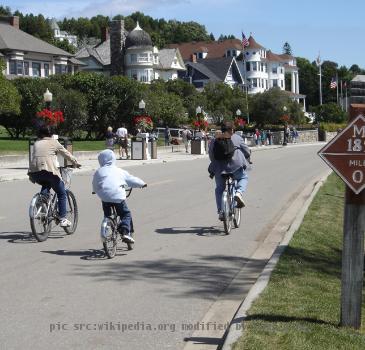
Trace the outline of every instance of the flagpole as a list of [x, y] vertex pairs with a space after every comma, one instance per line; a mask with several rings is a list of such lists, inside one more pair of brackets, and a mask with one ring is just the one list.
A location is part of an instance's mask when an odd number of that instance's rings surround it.
[[338, 81], [338, 73], [336, 73], [336, 88], [337, 92], [336, 90], [337, 96], [337, 106], [339, 103], [339, 91], [338, 84], [339, 86]]
[[348, 109], [347, 96], [347, 84], [346, 82], [345, 91], [345, 110], [347, 113]]
[[343, 101], [343, 83], [341, 78], [340, 83], [341, 81], [340, 90], [340, 96], [341, 108], [342, 112], [344, 110]]
[[319, 91], [320, 105], [322, 105], [322, 71], [321, 67], [322, 63], [320, 57], [320, 52], [319, 54], [316, 61], [317, 65], [319, 68]]

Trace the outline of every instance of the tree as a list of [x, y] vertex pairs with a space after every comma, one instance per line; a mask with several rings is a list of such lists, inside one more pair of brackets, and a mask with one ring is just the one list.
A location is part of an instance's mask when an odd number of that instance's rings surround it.
[[290, 44], [287, 42], [285, 42], [283, 46], [282, 52], [284, 53], [282, 54], [292, 55], [292, 50]]
[[299, 72], [299, 80], [300, 92], [306, 96], [306, 101], [308, 106], [314, 106], [319, 104], [319, 79], [318, 74], [319, 72], [315, 62], [310, 62], [306, 58], [297, 57], [296, 59]]
[[[255, 121], [258, 126], [262, 127], [266, 124], [282, 124], [281, 118], [283, 117], [284, 113], [287, 113], [290, 118], [290, 121], [297, 124], [304, 120], [304, 115], [300, 105], [296, 102], [290, 99], [287, 93], [277, 88], [273, 88], [262, 93], [255, 94], [252, 98], [250, 105], [251, 120]], [[288, 112], [284, 112], [284, 105], [287, 109]]]
[[0, 125], [4, 126], [7, 130], [11, 137], [19, 137], [20, 132], [17, 127], [18, 117], [20, 110], [20, 105], [21, 97], [18, 92], [15, 86], [11, 82], [7, 80], [3, 77], [2, 72], [5, 66], [4, 61], [0, 59]]
[[341, 107], [339, 106], [335, 103], [331, 102], [332, 103], [323, 104], [322, 106], [318, 106], [313, 109], [316, 115], [316, 122], [318, 123], [322, 122], [329, 123], [343, 123], [346, 121], [347, 117], [346, 112], [342, 111]]
[[67, 52], [74, 54], [76, 53], [76, 48], [66, 40], [64, 40], [54, 39], [52, 43], [55, 46]]
[[10, 7], [6, 6], [7, 7], [0, 6], [0, 16], [11, 16], [12, 14]]

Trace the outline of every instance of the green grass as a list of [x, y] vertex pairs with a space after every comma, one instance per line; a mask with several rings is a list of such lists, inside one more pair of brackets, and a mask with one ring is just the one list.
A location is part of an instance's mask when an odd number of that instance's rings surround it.
[[[328, 180], [320, 190], [311, 205], [300, 228], [296, 233], [275, 269], [268, 286], [249, 311], [247, 319], [244, 323], [244, 334], [234, 346], [233, 350], [264, 349], [296, 350], [301, 349], [315, 350], [332, 349], [365, 349], [365, 330], [364, 325], [360, 331], [339, 327], [340, 311], [342, 231], [343, 222], [344, 186], [341, 180], [335, 175], [331, 175]], [[365, 320], [365, 305], [362, 309], [362, 325]]]
[[[0, 139], [0, 155], [11, 155], [24, 153], [28, 153], [28, 149], [29, 141], [26, 139], [13, 140], [11, 139]], [[97, 151], [105, 149], [105, 141], [101, 140], [96, 141], [73, 141], [73, 145], [74, 151]]]

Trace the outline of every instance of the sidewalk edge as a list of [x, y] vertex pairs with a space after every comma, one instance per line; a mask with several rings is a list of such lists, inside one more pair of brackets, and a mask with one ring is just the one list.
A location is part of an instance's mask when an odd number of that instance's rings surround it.
[[288, 245], [294, 234], [299, 228], [308, 209], [318, 191], [331, 173], [332, 173], [332, 170], [328, 170], [315, 185], [311, 193], [311, 194], [305, 202], [302, 208], [296, 216], [290, 227], [284, 236], [281, 242], [277, 247], [263, 270], [253, 286], [251, 288], [241, 305], [238, 309], [231, 322], [222, 347], [221, 350], [231, 350], [233, 345], [243, 334], [244, 327], [237, 327], [237, 324], [244, 322], [244, 321], [247, 316], [247, 312], [251, 307], [252, 303], [257, 299], [264, 290], [268, 284], [272, 273], [282, 254]]

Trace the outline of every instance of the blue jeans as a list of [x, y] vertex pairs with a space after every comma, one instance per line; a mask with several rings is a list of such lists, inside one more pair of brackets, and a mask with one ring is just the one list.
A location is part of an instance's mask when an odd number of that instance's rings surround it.
[[58, 207], [59, 215], [61, 219], [66, 217], [66, 207], [67, 195], [63, 180], [56, 175], [47, 171], [43, 170], [41, 171], [32, 173], [31, 178], [38, 184], [42, 185], [41, 193], [44, 195], [48, 195], [51, 187], [57, 195], [58, 201]]
[[[240, 194], [244, 193], [247, 187], [248, 179], [247, 173], [245, 172], [243, 168], [240, 168], [234, 172], [233, 175], [234, 180], [236, 180], [236, 191], [242, 193]], [[218, 174], [215, 175], [216, 187], [215, 191], [216, 203], [218, 212], [222, 211], [221, 210], [221, 200], [225, 187], [225, 179], [221, 176]]]
[[120, 218], [120, 223], [119, 227], [121, 228], [122, 232], [124, 232], [128, 234], [133, 231], [133, 225], [131, 213], [129, 209], [125, 200], [122, 200], [120, 203], [102, 202], [104, 216], [107, 217], [111, 216], [111, 208], [114, 206], [116, 210], [117, 214]]

